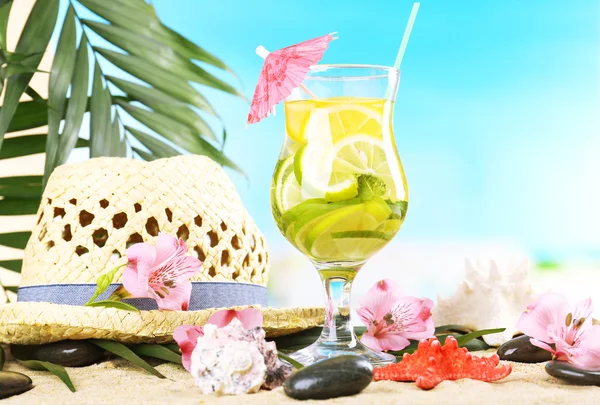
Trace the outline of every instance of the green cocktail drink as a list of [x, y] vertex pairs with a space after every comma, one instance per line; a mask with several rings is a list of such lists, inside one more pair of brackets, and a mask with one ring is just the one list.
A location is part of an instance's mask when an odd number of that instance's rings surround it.
[[316, 65], [303, 82], [303, 92], [299, 91], [285, 102], [286, 135], [282, 150], [274, 172], [271, 190], [271, 207], [276, 222], [283, 235], [315, 265], [323, 281], [327, 298], [325, 322], [321, 336], [314, 344], [290, 355], [304, 365], [342, 354], [353, 354], [365, 356], [374, 364], [385, 364], [395, 360], [392, 355], [372, 351], [357, 340], [350, 322], [350, 292], [352, 281], [368, 259], [390, 242], [399, 230], [405, 218], [408, 202], [408, 191], [404, 172], [396, 149], [392, 125], [392, 118], [399, 73], [395, 68], [363, 65]]

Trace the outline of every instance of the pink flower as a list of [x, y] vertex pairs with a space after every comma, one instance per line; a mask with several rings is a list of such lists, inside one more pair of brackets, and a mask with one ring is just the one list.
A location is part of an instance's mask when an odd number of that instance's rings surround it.
[[[251, 329], [262, 326], [263, 320], [263, 316], [260, 310], [252, 308], [242, 310], [238, 311], [230, 309], [220, 310], [213, 313], [208, 319], [206, 323], [210, 323], [215, 325], [220, 328], [228, 325], [234, 319], [239, 319], [245, 329]], [[182, 325], [175, 329], [173, 337], [179, 346], [182, 354], [182, 363], [185, 369], [190, 371], [191, 361], [191, 355], [197, 344], [197, 339], [203, 335], [203, 328], [198, 326], [186, 325]]]
[[189, 279], [200, 270], [201, 263], [197, 258], [187, 255], [187, 246], [183, 240], [161, 233], [157, 238], [155, 246], [147, 243], [137, 243], [127, 250], [128, 263], [123, 275], [123, 287], [134, 297], [145, 297], [155, 299], [159, 309], [172, 310], [187, 310], [190, 300], [192, 285]]
[[410, 344], [409, 339], [418, 340], [432, 337], [434, 333], [434, 325], [431, 316], [431, 310], [434, 304], [431, 300], [405, 296], [401, 295], [399, 286], [393, 281], [387, 279], [377, 282], [360, 301], [361, 307], [357, 311], [360, 318], [367, 327], [367, 332], [362, 335], [361, 342], [370, 348], [377, 351], [390, 350], [401, 350]]
[[203, 328], [198, 326], [187, 325], [183, 325], [176, 328], [174, 332], [173, 337], [179, 346], [182, 354], [182, 364], [187, 371], [191, 371], [191, 355], [197, 344], [197, 341], [199, 337], [203, 336]]
[[[556, 360], [569, 362], [582, 369], [600, 369], [600, 327], [592, 325], [592, 316], [593, 307], [591, 299], [587, 299], [580, 302], [572, 309], [565, 296], [554, 293], [547, 293], [536, 299], [522, 315], [517, 324], [517, 328], [531, 338], [531, 344], [551, 352]], [[551, 348], [551, 344], [555, 344], [555, 348]]]
[[245, 329], [251, 329], [262, 326], [263, 322], [263, 316], [260, 310], [252, 308], [248, 308], [240, 311], [230, 309], [220, 310], [213, 313], [208, 319], [206, 323], [213, 324], [220, 328], [228, 325], [232, 320], [237, 318], [242, 324]]

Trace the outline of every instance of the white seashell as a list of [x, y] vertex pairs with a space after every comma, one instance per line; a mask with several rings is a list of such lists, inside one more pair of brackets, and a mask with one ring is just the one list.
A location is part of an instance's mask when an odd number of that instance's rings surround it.
[[498, 346], [511, 339], [517, 331], [515, 326], [522, 313], [535, 298], [533, 290], [528, 278], [528, 261], [524, 260], [517, 266], [509, 266], [501, 271], [494, 260], [489, 260], [488, 264], [480, 261], [474, 264], [466, 258], [465, 278], [453, 295], [447, 298], [438, 297], [437, 303], [433, 310], [433, 318], [435, 325], [458, 324], [477, 330], [495, 328], [506, 328], [505, 332], [482, 337], [489, 346]]
[[204, 325], [204, 336], [198, 338], [198, 343], [191, 356], [191, 372], [196, 384], [204, 394], [214, 393], [218, 395], [235, 395], [258, 392], [265, 380], [267, 368], [263, 357], [256, 341], [242, 340], [231, 337], [231, 330], [236, 327], [241, 328], [241, 322], [238, 326], [239, 321], [234, 320], [227, 327], [218, 329], [215, 325], [210, 324]]

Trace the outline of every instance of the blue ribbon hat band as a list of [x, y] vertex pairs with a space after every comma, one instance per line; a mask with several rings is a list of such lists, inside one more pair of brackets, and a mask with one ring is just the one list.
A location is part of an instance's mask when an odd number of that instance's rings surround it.
[[[192, 282], [192, 292], [189, 307], [190, 311], [214, 308], [254, 305], [268, 306], [267, 288], [259, 285], [235, 282]], [[83, 306], [95, 292], [97, 284], [52, 284], [48, 285], [26, 286], [18, 288], [18, 302], [48, 302], [57, 304]], [[156, 302], [149, 298], [135, 298], [123, 300], [141, 310], [154, 310], [158, 309]], [[106, 299], [122, 284], [111, 284], [107, 290], [97, 298], [98, 301]]]

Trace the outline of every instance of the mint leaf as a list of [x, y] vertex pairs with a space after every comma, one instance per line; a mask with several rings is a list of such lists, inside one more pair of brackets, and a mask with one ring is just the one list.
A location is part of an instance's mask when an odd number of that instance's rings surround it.
[[358, 185], [358, 196], [361, 200], [366, 201], [372, 200], [373, 198], [382, 196], [386, 193], [387, 189], [386, 185], [384, 181], [374, 176], [362, 174], [357, 177]]

